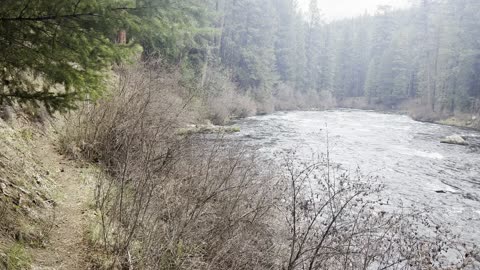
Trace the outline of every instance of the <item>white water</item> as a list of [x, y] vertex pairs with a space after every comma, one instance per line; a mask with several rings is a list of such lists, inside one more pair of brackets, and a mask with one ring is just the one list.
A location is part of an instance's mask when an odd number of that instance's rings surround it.
[[339, 111], [277, 113], [272, 115], [252, 117], [239, 122], [242, 131], [234, 137], [256, 146], [265, 158], [269, 158], [272, 152], [301, 147], [306, 155], [316, 152], [325, 152], [327, 132], [329, 139], [329, 147], [333, 161], [342, 164], [345, 169], [355, 170], [358, 166], [363, 173], [378, 176], [385, 185], [385, 195], [395, 201], [401, 200], [405, 204], [417, 209], [427, 208], [434, 219], [460, 236], [462, 241], [480, 244], [480, 152], [467, 146], [440, 144], [441, 138], [454, 134], [467, 135], [478, 137], [480, 133], [453, 127], [417, 122], [406, 116], [353, 110], [337, 110]]

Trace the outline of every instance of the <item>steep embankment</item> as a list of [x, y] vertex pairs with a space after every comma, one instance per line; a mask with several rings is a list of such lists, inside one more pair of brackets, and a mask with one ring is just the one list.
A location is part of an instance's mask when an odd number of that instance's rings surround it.
[[84, 238], [89, 218], [89, 204], [91, 200], [93, 185], [93, 174], [89, 168], [70, 160], [59, 154], [55, 147], [54, 136], [49, 136], [47, 131], [33, 127], [27, 124], [11, 126], [0, 120], [0, 269], [85, 269], [85, 243]]

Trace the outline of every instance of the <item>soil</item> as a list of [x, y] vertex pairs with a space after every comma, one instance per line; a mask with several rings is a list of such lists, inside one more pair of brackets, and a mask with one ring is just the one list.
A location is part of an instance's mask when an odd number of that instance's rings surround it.
[[75, 270], [78, 269], [87, 269], [86, 255], [88, 246], [85, 240], [86, 230], [89, 223], [88, 212], [89, 208], [89, 204], [92, 200], [93, 192], [93, 181], [78, 162], [69, 160], [65, 157], [59, 154], [50, 141], [46, 140], [39, 142], [38, 152], [45, 166], [52, 169], [57, 186], [56, 195], [55, 218], [49, 240], [44, 249], [35, 249], [31, 250], [32, 260], [32, 269], [44, 270], [63, 269]]

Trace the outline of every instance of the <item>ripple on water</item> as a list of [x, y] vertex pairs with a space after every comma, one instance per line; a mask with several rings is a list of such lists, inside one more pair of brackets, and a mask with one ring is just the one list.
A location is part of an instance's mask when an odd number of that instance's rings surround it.
[[434, 159], [438, 159], [440, 160], [444, 158], [444, 156], [442, 154], [433, 152], [427, 152], [416, 150], [415, 149], [413, 155], [420, 157], [422, 157]]
[[[391, 198], [406, 201], [411, 201], [413, 205], [423, 205], [432, 209], [432, 215], [440, 220], [452, 220], [452, 231], [460, 233], [466, 228], [480, 228], [480, 174], [480, 151], [468, 147], [440, 144], [439, 139], [454, 134], [463, 134], [480, 141], [480, 133], [453, 127], [417, 122], [404, 115], [384, 114], [366, 111], [340, 110], [339, 111], [278, 113], [265, 116], [258, 116], [240, 121], [241, 131], [237, 136], [251, 140], [251, 144], [260, 145], [264, 155], [304, 145], [306, 158], [313, 149], [325, 150], [327, 130], [330, 138], [330, 150], [335, 162], [344, 164], [346, 168], [354, 169], [358, 167], [367, 174], [380, 176], [386, 187], [386, 194]], [[480, 243], [480, 230], [473, 230], [461, 235], [465, 240]]]

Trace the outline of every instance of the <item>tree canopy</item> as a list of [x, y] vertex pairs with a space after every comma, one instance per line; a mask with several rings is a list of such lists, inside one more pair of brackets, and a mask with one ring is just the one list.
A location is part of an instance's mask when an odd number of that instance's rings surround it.
[[[76, 101], [99, 96], [105, 89], [109, 69], [113, 63], [124, 60], [140, 48], [137, 44], [142, 44], [151, 55], [159, 51], [172, 59], [179, 56], [183, 48], [193, 41], [193, 31], [187, 32], [189, 28], [199, 27], [202, 19], [202, 8], [193, 1], [134, 0], [5, 0], [0, 7], [0, 103], [10, 104], [14, 102], [38, 104], [43, 103], [50, 112], [74, 107]], [[119, 30], [126, 30], [129, 38], [128, 44], [118, 44], [114, 42]]]

